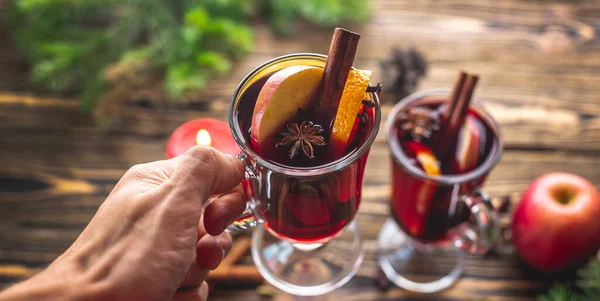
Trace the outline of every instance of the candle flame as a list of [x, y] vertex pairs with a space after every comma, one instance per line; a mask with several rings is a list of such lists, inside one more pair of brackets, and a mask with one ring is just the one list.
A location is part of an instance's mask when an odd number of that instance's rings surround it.
[[198, 145], [200, 145], [211, 146], [212, 142], [211, 137], [209, 133], [206, 129], [200, 129], [197, 134], [196, 141]]

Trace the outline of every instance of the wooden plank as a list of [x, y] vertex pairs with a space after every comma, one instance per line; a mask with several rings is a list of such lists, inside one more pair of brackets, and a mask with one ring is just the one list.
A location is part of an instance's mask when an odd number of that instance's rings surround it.
[[[2, 108], [2, 101], [0, 101], [0, 133], [11, 138], [11, 147], [19, 149], [18, 143], [44, 144], [67, 143], [75, 144], [66, 139], [54, 141], [59, 136], [70, 136], [73, 141], [92, 141], [100, 147], [108, 139], [166, 139], [175, 128], [186, 121], [194, 118], [207, 117], [227, 120], [228, 109], [226, 104], [220, 101], [213, 103], [211, 111], [187, 111], [175, 109], [146, 109], [131, 107], [108, 120], [103, 126], [95, 124], [91, 118], [81, 114], [76, 107], [68, 108], [61, 101], [56, 107], [50, 102], [30, 101], [34, 106], [22, 104], [28, 101], [20, 101], [21, 104]], [[600, 151], [600, 102], [587, 101], [576, 104], [554, 98], [535, 97], [520, 99], [524, 103], [516, 104], [512, 98], [505, 99], [499, 90], [494, 92], [495, 96], [486, 97], [482, 90], [482, 102], [501, 125], [506, 147], [511, 149], [521, 148]], [[385, 105], [382, 110], [384, 120], [391, 109], [391, 105]], [[377, 141], [385, 140], [383, 123]], [[11, 99], [19, 98], [11, 94]]]
[[[415, 45], [434, 55], [431, 60], [444, 60], [469, 62], [474, 61], [521, 61], [525, 58], [530, 59], [529, 64], [539, 64], [545, 61], [553, 65], [582, 65], [599, 64], [598, 56], [591, 51], [578, 51], [578, 57], [569, 56], [570, 52], [577, 49], [584, 50], [597, 49], [594, 34], [598, 25], [598, 4], [585, 1], [581, 4], [540, 5], [534, 2], [516, 4], [515, 1], [504, 2], [478, 2], [444, 1], [443, 3], [430, 1], [389, 1], [374, 1], [375, 8], [368, 24], [348, 26], [354, 30], [364, 33], [359, 50], [359, 56], [382, 57], [392, 45], [402, 46]], [[263, 27], [257, 36], [258, 53], [265, 54], [296, 52], [300, 49], [309, 47], [308, 51], [324, 53], [328, 42], [318, 35], [325, 35], [326, 29], [299, 30], [296, 36], [284, 42], [273, 41], [272, 35], [268, 29]], [[563, 48], [551, 48], [548, 42], [556, 42]], [[560, 60], [550, 60], [559, 56]]]
[[[7, 174], [17, 179], [23, 179], [40, 182], [55, 189], [45, 189], [44, 194], [51, 198], [57, 193], [69, 194], [86, 193], [93, 194], [99, 191], [105, 191], [105, 180], [116, 181], [128, 167], [140, 163], [163, 159], [164, 155], [165, 139], [128, 138], [106, 135], [91, 136], [87, 135], [49, 135], [40, 133], [13, 138], [10, 143], [0, 149], [0, 158], [12, 158], [0, 167], [0, 174]], [[585, 177], [592, 179], [600, 179], [600, 169], [597, 162], [599, 155], [592, 153], [577, 153], [558, 151], [523, 151], [507, 149], [500, 163], [492, 173], [489, 179], [490, 186], [494, 187], [493, 193], [502, 193], [518, 190], [529, 181], [540, 174], [554, 170], [560, 170], [578, 173]], [[389, 152], [384, 140], [377, 140], [372, 148], [368, 162], [365, 180], [366, 186], [378, 190], [389, 181]], [[523, 170], [515, 174], [514, 166], [519, 166]], [[84, 181], [72, 178], [73, 174], [83, 177]], [[40, 148], [47, 148], [46, 152], [40, 152]], [[564, 163], [567, 158], [569, 163]]]

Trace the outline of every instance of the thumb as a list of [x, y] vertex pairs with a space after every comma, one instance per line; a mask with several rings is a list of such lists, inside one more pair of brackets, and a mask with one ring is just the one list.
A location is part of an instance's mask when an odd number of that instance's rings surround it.
[[232, 189], [242, 181], [244, 176], [244, 166], [242, 162], [234, 157], [225, 155], [211, 147], [203, 146], [195, 146], [186, 152], [186, 154], [176, 160], [176, 164], [168, 180], [173, 187], [172, 195], [174, 200], [178, 200], [190, 204], [201, 204], [208, 199], [209, 195], [227, 192]]
[[193, 229], [196, 234], [200, 219], [203, 205], [208, 199], [210, 195], [227, 192], [240, 183], [244, 175], [244, 167], [241, 161], [233, 157], [225, 155], [211, 147], [201, 146], [195, 146], [186, 152], [183, 156], [166, 161], [172, 167], [170, 175], [166, 169], [165, 175], [169, 178], [160, 186], [166, 194], [164, 202], [164, 207], [170, 227], [163, 229], [172, 233], [182, 233], [183, 229]]

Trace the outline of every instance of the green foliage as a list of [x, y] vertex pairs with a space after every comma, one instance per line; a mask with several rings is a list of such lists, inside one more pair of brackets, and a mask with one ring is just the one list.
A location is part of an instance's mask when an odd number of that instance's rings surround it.
[[589, 300], [600, 300], [600, 262], [596, 261], [592, 261], [583, 269], [579, 271], [579, 281], [577, 281], [577, 285], [585, 294]]
[[345, 20], [356, 21], [361, 21], [366, 19], [368, 15], [368, 7], [367, 2], [360, 0], [345, 0], [329, 1], [311, 0], [309, 1], [303, 1], [299, 2], [300, 6], [300, 11], [303, 17], [309, 20], [319, 24], [334, 25]]
[[554, 286], [549, 289], [546, 295], [543, 295], [538, 298], [539, 301], [584, 301], [586, 300], [581, 294], [574, 292], [568, 285], [560, 284]]
[[250, 22], [263, 16], [276, 32], [282, 34], [292, 34], [294, 22], [301, 19], [328, 27], [346, 21], [354, 22], [366, 20], [369, 12], [367, 0], [178, 0], [171, 1], [159, 0], [15, 0], [4, 16], [14, 33], [13, 38], [18, 48], [32, 63], [31, 80], [57, 92], [79, 91], [83, 109], [89, 110], [94, 107], [101, 95], [114, 83], [114, 79], [107, 78], [106, 73], [115, 66], [149, 66], [149, 71], [163, 75], [164, 89], [172, 99], [178, 100], [186, 92], [202, 90], [210, 79], [228, 72], [236, 60], [253, 49], [254, 34]]
[[310, 22], [327, 26], [332, 26], [344, 22], [360, 22], [366, 20], [369, 14], [370, 10], [368, 1], [362, 0], [267, 0], [263, 0], [262, 7], [270, 24], [275, 31], [280, 34], [289, 34], [293, 32], [293, 23], [299, 19], [304, 19]]
[[596, 261], [592, 261], [578, 273], [579, 279], [576, 283], [577, 291], [565, 284], [558, 284], [551, 287], [545, 295], [539, 296], [538, 301], [585, 301], [600, 300], [600, 262]]

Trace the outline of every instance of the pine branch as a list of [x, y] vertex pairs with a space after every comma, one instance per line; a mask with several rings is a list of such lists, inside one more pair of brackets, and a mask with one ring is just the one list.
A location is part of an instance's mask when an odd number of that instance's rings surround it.
[[15, 41], [18, 47], [32, 63], [31, 78], [36, 82], [58, 92], [79, 90], [82, 108], [90, 110], [108, 89], [122, 83], [114, 80], [114, 71], [134, 66], [145, 66], [140, 71], [156, 76], [165, 76], [159, 79], [172, 100], [177, 100], [189, 92], [202, 90], [210, 79], [228, 72], [236, 60], [253, 49], [254, 34], [249, 22], [255, 17], [265, 15], [276, 32], [291, 33], [293, 21], [302, 18], [323, 25], [332, 25], [340, 22], [365, 20], [367, 13], [367, 0], [176, 0], [16, 0], [5, 12], [6, 21], [13, 29]]
[[584, 301], [586, 300], [583, 296], [578, 293], [574, 292], [568, 285], [561, 284], [553, 286], [549, 289], [546, 295], [543, 295], [538, 298], [539, 301]]
[[[593, 260], [578, 272], [579, 280], [575, 282], [576, 286], [575, 288], [565, 284], [557, 284], [551, 287], [545, 295], [539, 296], [538, 301], [583, 301], [600, 300], [600, 262]], [[578, 291], [584, 292], [580, 294]]]
[[583, 291], [590, 300], [600, 300], [600, 262], [594, 260], [588, 264], [585, 268], [579, 271], [578, 276], [581, 278], [576, 282], [578, 287]]

